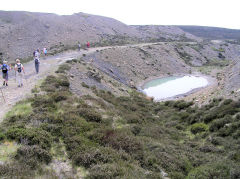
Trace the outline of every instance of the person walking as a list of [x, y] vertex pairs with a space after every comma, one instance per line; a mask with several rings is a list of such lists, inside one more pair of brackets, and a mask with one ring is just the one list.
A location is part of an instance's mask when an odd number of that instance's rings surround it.
[[35, 52], [34, 50], [33, 56], [34, 54], [34, 60], [36, 73], [38, 74], [39, 72], [40, 56], [40, 52], [38, 48]]
[[7, 61], [3, 61], [3, 65], [1, 65], [0, 69], [2, 70], [3, 84], [4, 87], [5, 85], [8, 86], [8, 72], [10, 69], [9, 64], [8, 66]]
[[80, 52], [81, 46], [81, 45], [78, 41], [78, 49]]
[[16, 74], [16, 79], [18, 83], [18, 87], [24, 86], [23, 85], [22, 79], [23, 77], [23, 72], [25, 74], [24, 68], [22, 64], [21, 64], [19, 59], [16, 60], [15, 69], [14, 67]]
[[44, 55], [46, 56], [47, 54], [47, 48], [44, 47], [43, 50]]
[[87, 41], [87, 48], [90, 48], [90, 43], [91, 42]]

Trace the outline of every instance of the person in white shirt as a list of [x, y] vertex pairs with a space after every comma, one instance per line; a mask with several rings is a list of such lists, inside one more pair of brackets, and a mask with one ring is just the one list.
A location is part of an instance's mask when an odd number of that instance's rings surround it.
[[21, 64], [19, 59], [16, 60], [15, 69], [14, 67], [16, 74], [16, 79], [18, 83], [18, 87], [24, 86], [23, 85], [22, 79], [23, 77], [23, 72], [25, 74], [23, 65]]
[[37, 75], [39, 73], [39, 69], [40, 59], [40, 52], [38, 48], [34, 53], [34, 58], [35, 68]]

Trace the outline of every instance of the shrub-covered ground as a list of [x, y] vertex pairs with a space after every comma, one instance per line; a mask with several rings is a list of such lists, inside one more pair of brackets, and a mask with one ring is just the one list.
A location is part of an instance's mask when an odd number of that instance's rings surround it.
[[78, 98], [69, 91], [69, 81], [61, 69], [56, 76], [48, 76], [41, 86], [32, 97], [19, 103], [7, 114], [0, 131], [0, 145], [9, 142], [19, 143], [9, 160], [0, 165], [0, 178], [27, 178], [42, 177], [59, 178], [59, 173], [55, 170], [48, 167], [56, 161], [70, 161], [70, 167], [75, 168], [71, 174], [66, 174], [64, 178], [77, 178], [79, 172], [84, 172], [84, 178], [162, 178], [161, 172], [166, 172], [170, 178], [179, 179], [183, 178], [194, 179], [214, 178], [218, 179], [223, 178], [235, 179], [240, 178], [240, 113], [240, 101], [220, 99], [214, 99], [207, 105], [200, 107], [195, 106], [192, 102], [178, 101], [170, 101], [158, 103], [149, 100], [142, 94], [135, 91], [129, 92], [129, 96], [115, 96], [110, 92], [98, 90], [93, 87], [88, 89], [95, 93], [97, 97], [85, 96]]

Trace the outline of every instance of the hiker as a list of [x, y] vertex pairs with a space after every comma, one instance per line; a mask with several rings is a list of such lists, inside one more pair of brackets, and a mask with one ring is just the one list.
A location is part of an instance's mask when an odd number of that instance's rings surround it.
[[47, 54], [47, 48], [43, 48], [43, 52], [46, 57]]
[[39, 69], [40, 59], [39, 60], [40, 56], [40, 52], [38, 48], [37, 50], [33, 52], [35, 67], [36, 73], [38, 74], [39, 73]]
[[7, 63], [7, 61], [3, 61], [3, 66], [2, 64], [0, 68], [2, 71], [2, 76], [4, 81], [3, 82], [3, 87], [4, 85], [8, 86], [8, 72], [10, 69], [10, 68]]
[[87, 48], [90, 48], [90, 42], [87, 42]]
[[78, 41], [78, 49], [80, 52], [81, 46], [81, 45]]
[[23, 76], [23, 72], [25, 74], [23, 65], [21, 64], [19, 59], [16, 60], [15, 68], [13, 69], [15, 69], [16, 79], [18, 83], [18, 87], [24, 86], [23, 85], [22, 80]]

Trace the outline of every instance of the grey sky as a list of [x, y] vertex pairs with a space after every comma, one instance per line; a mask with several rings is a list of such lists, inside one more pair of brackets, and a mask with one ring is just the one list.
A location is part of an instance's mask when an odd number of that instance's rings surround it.
[[130, 25], [138, 24], [139, 25], [153, 24], [158, 25], [198, 25], [222, 27], [240, 29], [240, 20], [238, 19], [240, 16], [240, 0], [121, 0], [117, 1], [111, 0], [41, 0], [37, 1], [29, 0], [2, 0], [0, 8], [2, 10], [14, 10], [23, 11], [56, 13], [62, 15], [66, 15], [80, 12], [111, 17]]

